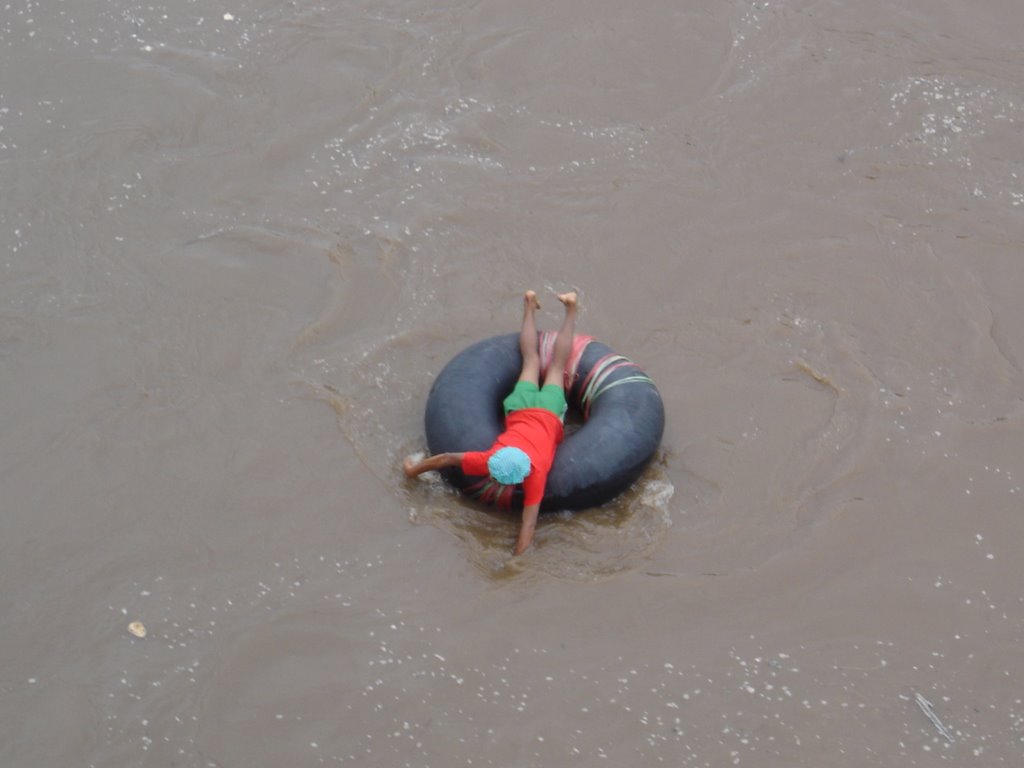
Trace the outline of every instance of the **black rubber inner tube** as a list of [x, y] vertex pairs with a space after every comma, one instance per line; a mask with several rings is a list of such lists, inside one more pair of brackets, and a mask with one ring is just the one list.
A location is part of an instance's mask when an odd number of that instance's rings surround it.
[[[601, 377], [602, 385], [598, 395], [589, 400], [589, 416], [578, 430], [567, 435], [559, 447], [548, 479], [540, 511], [578, 510], [601, 505], [634, 484], [659, 447], [664, 428], [664, 405], [656, 386], [632, 363], [626, 360]], [[456, 355], [441, 371], [430, 390], [426, 406], [425, 429], [430, 454], [488, 450], [505, 427], [501, 404], [516, 383], [522, 364], [518, 334], [506, 334], [479, 341]], [[608, 346], [593, 340], [584, 349], [573, 385], [566, 395], [571, 409], [582, 410], [585, 386], [595, 366], [614, 357], [622, 361]], [[448, 482], [469, 495], [482, 479], [465, 475], [458, 469], [449, 469], [442, 472]], [[522, 508], [522, 488], [517, 488], [511, 506]]]

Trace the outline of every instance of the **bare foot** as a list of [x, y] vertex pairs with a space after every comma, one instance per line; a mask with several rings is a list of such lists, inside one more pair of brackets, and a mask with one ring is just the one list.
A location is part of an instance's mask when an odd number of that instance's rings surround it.
[[561, 294], [556, 294], [559, 301], [568, 308], [576, 307], [578, 300], [577, 293], [573, 291]]
[[405, 475], [410, 478], [416, 477], [416, 467], [417, 463], [412, 456], [409, 456], [404, 459], [403, 468]]
[[536, 310], [540, 310], [540, 304], [537, 298], [536, 292], [532, 290], [527, 290], [524, 295], [524, 303], [529, 307], [531, 307]]

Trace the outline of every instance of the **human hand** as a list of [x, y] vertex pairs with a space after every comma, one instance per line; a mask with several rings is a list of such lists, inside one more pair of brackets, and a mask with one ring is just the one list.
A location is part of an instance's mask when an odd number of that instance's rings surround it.
[[412, 456], [407, 456], [403, 462], [403, 470], [406, 477], [413, 478], [417, 476], [417, 463]]

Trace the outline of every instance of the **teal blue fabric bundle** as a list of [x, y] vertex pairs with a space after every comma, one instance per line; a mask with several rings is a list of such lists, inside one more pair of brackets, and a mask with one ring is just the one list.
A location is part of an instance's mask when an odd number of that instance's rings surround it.
[[515, 485], [523, 482], [530, 472], [530, 460], [527, 454], [519, 448], [513, 447], [504, 447], [495, 452], [488, 460], [488, 471], [494, 480], [504, 485]]

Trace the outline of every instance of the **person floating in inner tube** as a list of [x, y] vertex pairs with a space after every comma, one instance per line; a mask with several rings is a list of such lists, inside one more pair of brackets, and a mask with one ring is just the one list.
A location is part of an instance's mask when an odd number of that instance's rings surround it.
[[427, 471], [459, 466], [466, 475], [487, 476], [504, 485], [522, 484], [524, 492], [522, 521], [514, 552], [517, 556], [527, 549], [532, 540], [548, 474], [553, 463], [557, 445], [563, 440], [563, 421], [568, 406], [563, 386], [564, 370], [572, 350], [577, 308], [577, 294], [573, 292], [556, 295], [565, 308], [565, 315], [555, 342], [552, 361], [540, 387], [540, 358], [534, 312], [540, 308], [535, 291], [525, 292], [520, 344], [523, 364], [519, 378], [512, 392], [503, 401], [506, 429], [487, 451], [443, 453], [416, 462], [410, 456], [404, 460], [404, 473], [411, 478]]

